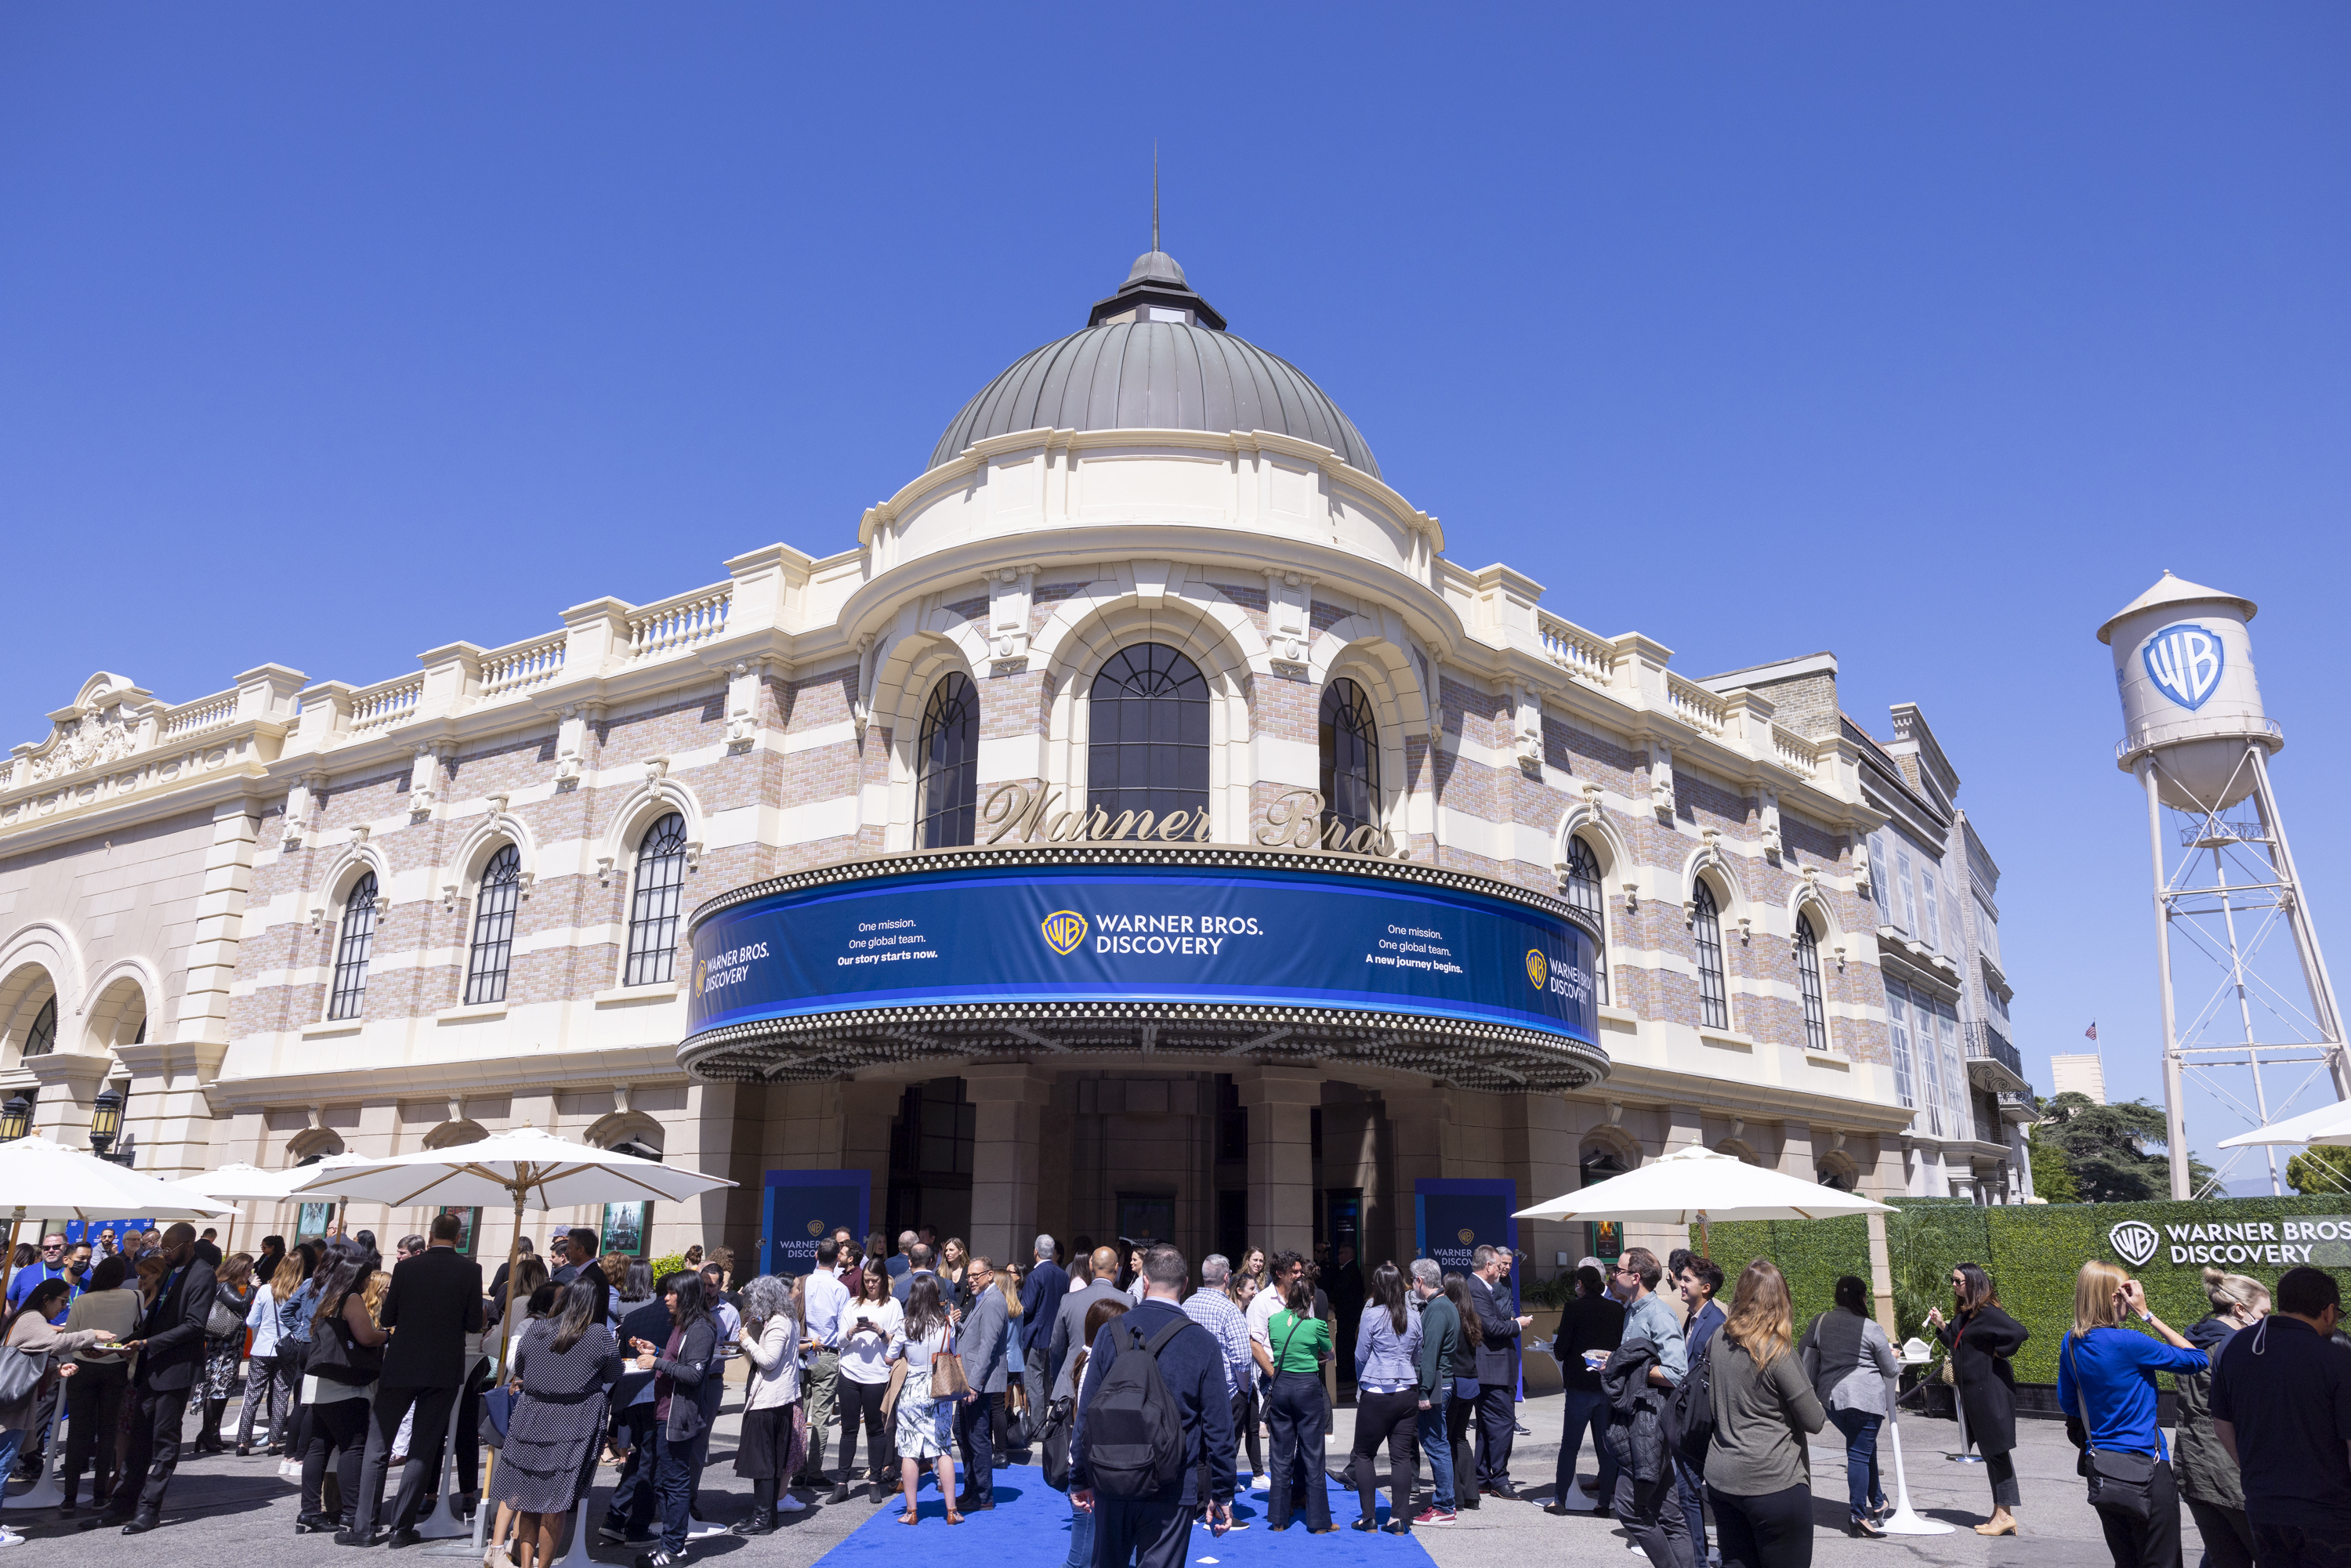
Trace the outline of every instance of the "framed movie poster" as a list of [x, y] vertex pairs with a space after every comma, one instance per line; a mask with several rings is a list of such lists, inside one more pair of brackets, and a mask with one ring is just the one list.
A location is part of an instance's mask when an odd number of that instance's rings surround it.
[[333, 1201], [302, 1202], [298, 1207], [297, 1239], [326, 1236], [333, 1220], [336, 1206]]
[[1621, 1222], [1613, 1220], [1586, 1221], [1588, 1249], [1590, 1255], [1606, 1260], [1613, 1260], [1621, 1255], [1624, 1246]]
[[459, 1233], [455, 1244], [456, 1250], [463, 1256], [471, 1257], [475, 1255], [475, 1241], [480, 1211], [479, 1207], [443, 1207], [436, 1213], [456, 1215], [460, 1220]]
[[645, 1256], [650, 1227], [652, 1203], [648, 1201], [607, 1203], [603, 1207], [600, 1247], [606, 1253], [616, 1252], [634, 1257]]

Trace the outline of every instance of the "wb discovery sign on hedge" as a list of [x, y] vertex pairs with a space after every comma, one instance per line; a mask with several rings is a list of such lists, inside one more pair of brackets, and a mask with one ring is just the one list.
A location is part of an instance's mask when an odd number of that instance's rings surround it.
[[2351, 1217], [2328, 1216], [2224, 1223], [2152, 1224], [2143, 1220], [2130, 1219], [2109, 1228], [2109, 1243], [2117, 1257], [2134, 1268], [2140, 1268], [2161, 1256], [2173, 1266], [2351, 1268]]

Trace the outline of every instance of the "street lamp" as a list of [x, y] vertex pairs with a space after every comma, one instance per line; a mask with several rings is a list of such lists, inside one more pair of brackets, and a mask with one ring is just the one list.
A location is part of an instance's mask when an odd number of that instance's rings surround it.
[[94, 1103], [89, 1141], [92, 1151], [102, 1159], [112, 1159], [110, 1151], [120, 1130], [124, 1098], [119, 1092], [110, 1087], [101, 1092]]
[[32, 1103], [20, 1092], [0, 1105], [0, 1143], [20, 1140], [29, 1132], [33, 1108]]

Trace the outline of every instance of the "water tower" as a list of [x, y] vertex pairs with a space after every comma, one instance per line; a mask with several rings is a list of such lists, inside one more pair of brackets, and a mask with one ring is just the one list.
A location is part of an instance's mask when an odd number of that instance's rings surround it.
[[[2324, 1081], [2338, 1099], [2351, 1099], [2340, 1015], [2266, 767], [2283, 744], [2282, 728], [2263, 713], [2246, 624], [2257, 612], [2251, 601], [2182, 580], [2167, 571], [2158, 582], [2099, 628], [2099, 639], [2112, 646], [2126, 736], [2116, 749], [2118, 767], [2141, 779], [2147, 801], [2161, 994], [2171, 1197], [2189, 1198], [2185, 1090], [2189, 1076], [2257, 1125], [2287, 1114], [2296, 1095]], [[2260, 960], [2267, 941], [2282, 928], [2292, 935], [2301, 983], [2280, 985]], [[2300, 1074], [2274, 1108], [2268, 1091], [2281, 1066]], [[2272, 1191], [2281, 1191], [2274, 1153], [2270, 1155]]]

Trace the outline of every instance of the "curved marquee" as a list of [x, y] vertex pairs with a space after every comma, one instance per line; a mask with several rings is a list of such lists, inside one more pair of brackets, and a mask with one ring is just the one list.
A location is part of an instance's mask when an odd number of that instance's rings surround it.
[[1487, 1088], [1562, 1087], [1592, 1082], [1606, 1071], [1597, 1039], [1592, 936], [1556, 902], [1464, 874], [1396, 874], [1384, 864], [1325, 855], [1176, 850], [1101, 852], [1049, 850], [932, 855], [790, 878], [715, 901], [695, 917], [684, 1063], [710, 1077], [825, 1077], [909, 1053], [969, 1055], [1000, 1050], [1197, 1051], [1266, 1059], [1353, 1057]]

